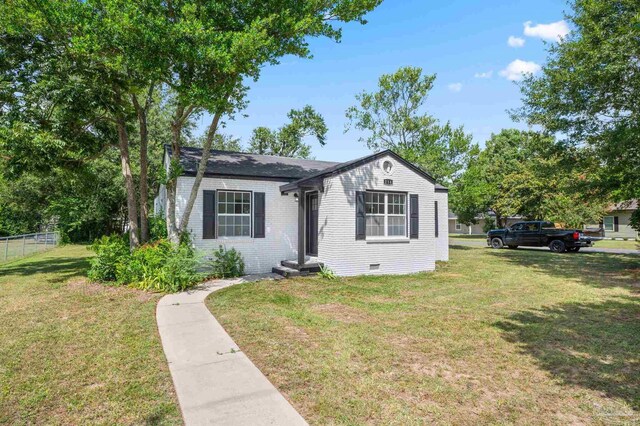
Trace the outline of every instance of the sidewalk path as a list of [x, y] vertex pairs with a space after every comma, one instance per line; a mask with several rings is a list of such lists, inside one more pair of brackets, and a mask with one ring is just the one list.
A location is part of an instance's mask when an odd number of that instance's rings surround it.
[[158, 303], [156, 317], [164, 351], [167, 359], [184, 419], [186, 425], [306, 425], [307, 423], [239, 348], [205, 306], [204, 300], [210, 293], [235, 284], [263, 279], [277, 279], [273, 274], [234, 279], [210, 281], [190, 291], [164, 296]]
[[[640, 255], [640, 251], [631, 249], [603, 248], [597, 247], [597, 241], [594, 247], [585, 248], [581, 248], [580, 252], [591, 253], [601, 253], [624, 254], [631, 254]], [[449, 244], [452, 245], [466, 246], [477, 247], [481, 247], [490, 248], [484, 240], [475, 240], [461, 239], [449, 238]], [[549, 249], [546, 247], [523, 247], [519, 249], [547, 250]]]

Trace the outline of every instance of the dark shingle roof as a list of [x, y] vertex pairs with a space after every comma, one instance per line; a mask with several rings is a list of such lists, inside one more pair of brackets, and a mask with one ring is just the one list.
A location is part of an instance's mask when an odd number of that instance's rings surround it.
[[626, 201], [622, 202], [613, 204], [608, 207], [608, 211], [633, 210], [637, 210], [639, 208], [640, 204], [640, 203], [638, 199], [634, 199]]
[[[311, 160], [245, 153], [215, 150], [211, 150], [211, 154], [207, 163], [206, 175], [217, 175], [279, 179], [286, 181], [298, 180], [339, 164], [334, 162]], [[195, 175], [203, 152], [201, 148], [182, 147], [180, 153], [180, 163], [183, 169], [183, 175]], [[171, 148], [167, 146], [167, 151], [171, 154]]]

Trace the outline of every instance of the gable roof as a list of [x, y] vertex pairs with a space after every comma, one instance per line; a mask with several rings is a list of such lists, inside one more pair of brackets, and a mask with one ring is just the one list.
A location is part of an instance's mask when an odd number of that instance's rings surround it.
[[436, 190], [443, 191], [447, 190], [445, 187], [436, 183], [434, 178], [424, 171], [416, 166], [410, 163], [394, 152], [390, 150], [386, 150], [346, 162], [337, 164], [293, 182], [281, 186], [280, 191], [284, 193], [292, 191], [298, 188], [316, 184], [326, 176], [338, 174], [345, 172], [385, 156], [390, 156], [430, 182], [436, 184]]
[[613, 204], [609, 206], [607, 210], [611, 212], [612, 211], [636, 210], [638, 209], [640, 204], [638, 199], [633, 199], [626, 201], [622, 202]]
[[[335, 162], [322, 161], [263, 155], [229, 151], [211, 150], [211, 154], [208, 160], [205, 175], [209, 177], [222, 176], [287, 181], [293, 181], [298, 180], [339, 164]], [[202, 148], [188, 147], [180, 147], [180, 164], [183, 170], [183, 175], [195, 177], [203, 152]], [[165, 150], [171, 155], [171, 146], [165, 146]]]

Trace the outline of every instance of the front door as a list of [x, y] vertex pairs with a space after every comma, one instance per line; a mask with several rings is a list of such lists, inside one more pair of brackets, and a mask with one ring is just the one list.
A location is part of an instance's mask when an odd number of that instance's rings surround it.
[[313, 192], [306, 195], [306, 248], [306, 254], [313, 256], [317, 256], [318, 252], [318, 220], [319, 216], [318, 201], [318, 192]]

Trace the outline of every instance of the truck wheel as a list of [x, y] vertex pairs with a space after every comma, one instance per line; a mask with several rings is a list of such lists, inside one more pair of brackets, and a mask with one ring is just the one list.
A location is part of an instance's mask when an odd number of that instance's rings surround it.
[[519, 247], [516, 245], [509, 245], [508, 248], [511, 249], [516, 249]]
[[492, 248], [497, 249], [501, 249], [503, 246], [504, 245], [502, 240], [499, 238], [496, 237], [491, 240], [491, 244]]
[[553, 240], [549, 245], [550, 250], [553, 252], [558, 253], [562, 253], [566, 251], [566, 247], [564, 243], [560, 240]]

